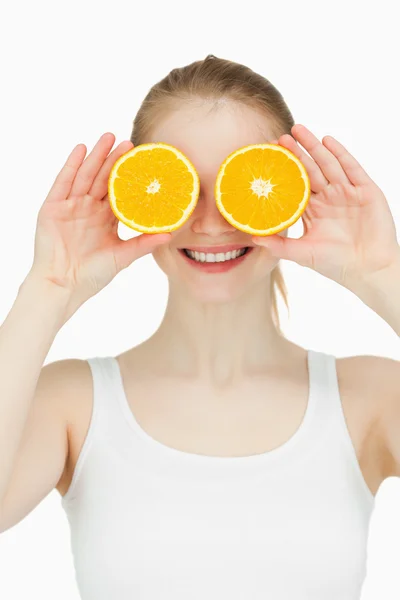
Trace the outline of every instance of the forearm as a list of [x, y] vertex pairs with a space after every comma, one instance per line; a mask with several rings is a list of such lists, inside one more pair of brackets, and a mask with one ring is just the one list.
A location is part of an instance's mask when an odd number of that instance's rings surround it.
[[373, 277], [358, 283], [350, 288], [359, 298], [389, 324], [392, 329], [400, 336], [400, 257], [399, 260], [393, 264], [393, 266], [377, 274]]
[[31, 279], [27, 277], [21, 286], [11, 309], [0, 328], [0, 503], [2, 503], [11, 474], [41, 370], [49, 350], [58, 332], [65, 321], [67, 299], [65, 291], [43, 281]]

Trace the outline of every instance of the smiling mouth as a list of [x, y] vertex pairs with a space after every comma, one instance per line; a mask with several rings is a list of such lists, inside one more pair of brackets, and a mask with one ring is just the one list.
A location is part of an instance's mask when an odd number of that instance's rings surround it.
[[243, 248], [233, 251], [225, 253], [209, 253], [193, 251], [189, 249], [180, 249], [189, 259], [195, 262], [205, 263], [210, 264], [218, 263], [222, 263], [235, 260], [243, 256], [253, 249], [249, 247], [243, 247]]

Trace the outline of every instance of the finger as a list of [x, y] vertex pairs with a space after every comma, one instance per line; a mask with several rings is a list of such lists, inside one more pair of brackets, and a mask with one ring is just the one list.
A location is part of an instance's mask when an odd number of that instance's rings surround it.
[[348, 184], [349, 182], [347, 176], [337, 158], [319, 141], [315, 135], [304, 126], [299, 124], [297, 124], [292, 127], [292, 134], [307, 151], [317, 164], [328, 181], [332, 183], [339, 183]]
[[70, 193], [70, 195], [77, 196], [83, 196], [87, 194], [90, 189], [97, 174], [101, 168], [115, 141], [115, 135], [109, 132], [102, 135], [78, 171], [72, 186]]
[[78, 144], [72, 151], [68, 157], [66, 162], [56, 178], [45, 200], [47, 202], [55, 202], [66, 199], [69, 195], [72, 185], [78, 171], [84, 160], [87, 149], [84, 144]]
[[127, 140], [119, 144], [107, 158], [98, 173], [88, 193], [91, 196], [95, 199], [104, 199], [108, 191], [108, 181], [111, 170], [116, 161], [124, 154], [135, 146], [129, 141]]
[[162, 234], [142, 234], [128, 240], [123, 240], [119, 239], [114, 250], [117, 263], [119, 269], [123, 269], [127, 267], [135, 260], [143, 256], [152, 252], [158, 246], [169, 242], [172, 238], [171, 233], [164, 233]]
[[279, 140], [280, 144], [292, 152], [302, 163], [306, 169], [310, 179], [310, 187], [313, 192], [317, 193], [329, 183], [316, 162], [302, 150], [293, 137], [289, 134], [284, 134]]
[[325, 146], [333, 153], [341, 165], [348, 178], [353, 185], [370, 185], [373, 181], [360, 164], [348, 151], [341, 143], [331, 136], [325, 136], [322, 141]]
[[252, 241], [257, 245], [264, 247], [270, 251], [273, 256], [281, 259], [293, 261], [302, 266], [312, 267], [314, 261], [312, 247], [307, 241], [304, 236], [298, 239], [285, 237], [275, 234], [270, 236], [260, 237], [256, 236], [252, 237]]

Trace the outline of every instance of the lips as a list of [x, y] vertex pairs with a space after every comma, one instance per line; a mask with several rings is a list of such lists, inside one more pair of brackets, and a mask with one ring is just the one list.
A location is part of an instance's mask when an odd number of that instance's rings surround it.
[[179, 251], [185, 262], [193, 268], [203, 273], [216, 274], [230, 271], [239, 265], [245, 260], [247, 260], [247, 256], [254, 250], [254, 247], [247, 247], [246, 251], [237, 257], [220, 261], [218, 260], [208, 262], [207, 260], [196, 260], [188, 255], [184, 249], [180, 250]]
[[211, 254], [225, 253], [236, 250], [239, 250], [250, 247], [244, 244], [228, 244], [230, 245], [210, 246], [192, 246], [188, 247], [180, 248], [180, 250], [188, 250], [196, 252], [213, 253]]
[[[239, 258], [245, 254], [251, 249], [247, 247], [242, 249], [243, 251], [239, 252], [235, 252], [239, 255], [235, 258]], [[188, 257], [194, 260], [194, 257], [190, 256], [190, 252], [194, 253], [193, 252], [193, 250], [189, 251], [184, 248], [184, 249], [180, 251]], [[204, 256], [207, 256], [208, 252], [197, 252], [197, 254], [204, 254]], [[225, 262], [223, 261], [217, 260], [214, 262]], [[233, 252], [231, 252], [231, 258], [232, 260], [232, 256]], [[218, 256], [218, 253], [214, 255], [214, 256]], [[226, 257], [225, 261], [230, 259], [228, 259]], [[213, 263], [208, 263], [211, 264]]]

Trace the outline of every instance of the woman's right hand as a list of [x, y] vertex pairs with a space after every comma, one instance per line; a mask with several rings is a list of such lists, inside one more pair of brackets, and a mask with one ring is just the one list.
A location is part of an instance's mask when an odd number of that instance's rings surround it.
[[125, 241], [119, 238], [117, 231], [119, 221], [112, 211], [108, 197], [108, 179], [112, 168], [118, 158], [134, 147], [130, 141], [124, 141], [109, 154], [116, 137], [111, 133], [104, 133], [85, 160], [86, 146], [82, 143], [74, 148], [56, 179], [38, 214], [33, 263], [28, 277], [38, 277], [64, 289], [71, 297], [71, 314], [88, 299], [100, 291], [123, 269], [129, 266], [134, 260], [151, 252], [158, 246], [169, 241], [172, 234], [141, 234]]

